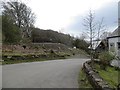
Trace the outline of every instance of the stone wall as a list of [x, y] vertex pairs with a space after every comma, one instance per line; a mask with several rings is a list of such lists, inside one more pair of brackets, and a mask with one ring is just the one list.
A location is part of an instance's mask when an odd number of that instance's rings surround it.
[[90, 64], [90, 61], [88, 61], [83, 64], [83, 68], [88, 78], [88, 79], [92, 85], [94, 89], [95, 88], [98, 88], [100, 90], [112, 90], [106, 81], [103, 80], [96, 71], [91, 68], [89, 64]]

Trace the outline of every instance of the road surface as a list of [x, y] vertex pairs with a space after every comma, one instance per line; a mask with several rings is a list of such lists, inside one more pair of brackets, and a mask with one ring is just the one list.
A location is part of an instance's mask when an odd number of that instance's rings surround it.
[[40, 62], [24, 63], [19, 64], [5, 65], [2, 68], [2, 80], [3, 78], [2, 82], [3, 88], [78, 88], [78, 77], [79, 71], [82, 66], [83, 63], [89, 59], [87, 59], [71, 58], [73, 59], [61, 60], [44, 61]]

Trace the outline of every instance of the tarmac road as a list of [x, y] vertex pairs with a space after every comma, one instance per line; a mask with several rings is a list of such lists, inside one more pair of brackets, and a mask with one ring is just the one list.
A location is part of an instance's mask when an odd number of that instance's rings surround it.
[[2, 87], [5, 88], [78, 88], [78, 76], [80, 69], [85, 61], [89, 60], [90, 59], [86, 59], [72, 58], [73, 59], [61, 60], [44, 61], [40, 62], [24, 63], [19, 64], [5, 65], [2, 68]]

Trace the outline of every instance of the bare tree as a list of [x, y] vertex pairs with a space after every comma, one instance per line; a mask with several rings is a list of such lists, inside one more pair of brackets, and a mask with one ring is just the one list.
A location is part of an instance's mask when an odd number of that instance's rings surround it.
[[90, 39], [90, 52], [91, 60], [93, 60], [93, 57], [92, 52], [93, 54], [92, 49], [92, 45], [93, 39], [95, 36], [96, 24], [94, 19], [95, 19], [94, 13], [90, 10], [87, 16], [84, 20], [84, 24], [83, 24], [87, 31], [87, 33]]
[[24, 38], [26, 36], [30, 36], [31, 31], [30, 30], [29, 28], [32, 26], [33, 26], [35, 20], [35, 16], [34, 13], [32, 13], [31, 9], [24, 4], [24, 3], [16, 1], [13, 1], [9, 2], [3, 2], [2, 7], [3, 5], [3, 15], [6, 15], [10, 17], [10, 18], [14, 23], [15, 24], [21, 29], [22, 37]]
[[103, 32], [100, 36], [100, 37], [102, 40], [108, 38], [106, 37], [110, 37], [112, 33], [107, 31]]
[[98, 33], [97, 38], [99, 41], [100, 39], [100, 37], [103, 32], [105, 32], [106, 28], [106, 25], [103, 24], [104, 18], [102, 17], [101, 21], [98, 22], [97, 35]]
[[100, 22], [97, 22], [95, 19], [95, 14], [90, 10], [87, 16], [85, 17], [84, 22], [83, 24], [86, 29], [86, 33], [88, 36], [90, 40], [90, 54], [92, 62], [93, 60], [93, 52], [94, 54], [93, 49], [93, 40], [96, 39], [100, 39], [100, 35], [103, 30], [105, 30], [105, 25], [103, 25], [103, 17]]
[[85, 40], [87, 37], [88, 36], [84, 33], [82, 33], [81, 35], [80, 33], [80, 38], [81, 40]]

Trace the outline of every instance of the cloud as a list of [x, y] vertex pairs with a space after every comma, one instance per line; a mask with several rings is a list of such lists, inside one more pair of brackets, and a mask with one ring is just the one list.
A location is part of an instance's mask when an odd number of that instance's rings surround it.
[[[62, 28], [64, 33], [70, 33], [70, 34], [74, 33], [75, 35], [79, 35], [79, 31], [80, 32], [80, 34], [83, 29], [83, 24], [82, 26], [84, 16], [85, 16], [87, 11], [91, 8], [91, 9], [95, 10], [97, 16], [105, 18], [105, 23], [108, 24], [108, 27], [112, 27], [115, 26], [114, 22], [116, 22], [116, 3], [119, 1], [117, 0], [19, 0], [25, 2], [27, 6], [29, 6], [36, 15], [36, 21], [35, 26], [44, 29], [52, 29], [58, 31]], [[6, 1], [10, 1], [8, 0], [3, 0]]]
[[35, 13], [37, 17], [36, 21], [35, 26], [40, 28], [47, 29], [52, 28], [50, 29], [58, 30], [62, 28], [64, 28], [70, 25], [73, 21], [73, 17], [77, 16], [78, 15], [82, 14], [91, 7], [91, 8], [98, 9], [102, 6], [111, 1], [113, 0], [40, 0], [34, 1], [36, 0], [29, 0], [27, 3], [27, 0], [26, 1], [28, 6], [30, 6]]
[[[103, 22], [106, 26], [108, 31], [112, 31], [117, 27], [118, 23], [117, 24], [118, 20], [118, 3], [116, 2], [110, 2], [106, 4], [102, 7], [96, 10], [94, 10], [95, 14], [96, 21], [102, 20], [101, 19], [103, 16], [104, 18], [104, 22]], [[85, 12], [84, 13], [74, 17], [73, 21], [67, 28], [66, 26], [67, 31], [65, 32], [69, 32], [74, 31], [74, 34], [76, 31], [76, 35], [78, 35], [83, 32], [84, 28], [85, 29], [83, 26], [83, 20], [87, 14], [88, 12], [87, 11]]]
[[107, 26], [109, 30], [110, 32], [110, 30], [113, 31], [112, 29], [114, 28], [115, 29], [118, 25], [118, 3], [114, 2], [110, 2], [112, 3], [109, 3], [104, 7], [101, 9], [97, 11], [96, 10], [96, 15], [99, 20], [101, 18], [99, 17], [104, 17], [104, 22]]

